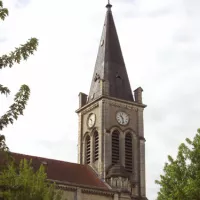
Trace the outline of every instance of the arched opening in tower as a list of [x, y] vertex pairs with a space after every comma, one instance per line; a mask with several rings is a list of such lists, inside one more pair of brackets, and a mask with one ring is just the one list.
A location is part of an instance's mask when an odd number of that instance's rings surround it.
[[87, 136], [86, 139], [86, 163], [89, 164], [90, 164], [90, 155], [91, 151], [90, 144], [90, 136]]
[[133, 163], [132, 148], [132, 137], [130, 133], [127, 133], [125, 139], [125, 168], [128, 172], [132, 173], [133, 164], [132, 161]]
[[99, 135], [97, 131], [95, 131], [94, 136], [94, 161], [97, 161], [99, 158]]
[[120, 159], [119, 156], [119, 151], [120, 153], [119, 146], [119, 133], [116, 129], [112, 134], [112, 165], [116, 164], [119, 160]]

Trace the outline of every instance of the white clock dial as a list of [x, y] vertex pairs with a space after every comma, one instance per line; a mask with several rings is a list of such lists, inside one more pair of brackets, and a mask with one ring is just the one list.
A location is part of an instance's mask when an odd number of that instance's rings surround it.
[[94, 126], [95, 124], [96, 119], [96, 115], [93, 113], [91, 113], [88, 118], [88, 123], [87, 121], [88, 125], [89, 129], [90, 128]]
[[120, 112], [122, 111], [118, 112], [117, 111], [116, 118], [117, 122], [121, 125], [127, 125], [129, 121], [129, 117], [128, 114], [127, 114], [124, 112]]

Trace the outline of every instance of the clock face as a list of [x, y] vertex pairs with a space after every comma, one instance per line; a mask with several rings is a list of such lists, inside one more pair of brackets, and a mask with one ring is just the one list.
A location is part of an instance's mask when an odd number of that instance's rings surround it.
[[93, 113], [91, 113], [88, 118], [88, 123], [87, 121], [88, 125], [89, 129], [90, 128], [94, 126], [95, 124], [96, 119], [96, 115]]
[[129, 117], [128, 114], [127, 114], [124, 112], [120, 112], [122, 111], [118, 112], [117, 111], [116, 118], [117, 122], [121, 125], [127, 125], [129, 121]]

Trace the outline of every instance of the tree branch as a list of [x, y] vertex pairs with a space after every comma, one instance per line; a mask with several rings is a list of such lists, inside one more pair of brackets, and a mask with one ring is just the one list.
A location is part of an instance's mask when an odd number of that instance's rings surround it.
[[4, 86], [0, 84], [0, 92], [1, 94], [5, 94], [7, 96], [9, 93], [10, 95], [10, 90], [6, 87], [4, 87]]
[[3, 8], [3, 2], [0, 0], [0, 19], [3, 20], [7, 17], [5, 16], [8, 16], [9, 13], [8, 10], [9, 9]]
[[11, 67], [16, 63], [20, 64], [20, 63], [22, 59], [25, 60], [37, 50], [38, 43], [38, 39], [34, 38], [30, 38], [27, 43], [23, 45], [20, 46], [22, 47], [17, 48], [8, 55], [4, 55], [1, 57], [0, 58], [0, 69], [4, 68], [8, 66]]
[[29, 87], [26, 85], [22, 85], [19, 91], [15, 96], [14, 103], [10, 106], [10, 110], [0, 118], [0, 130], [1, 130], [9, 124], [13, 124], [14, 118], [16, 121], [19, 115], [23, 115], [23, 110], [24, 110], [28, 100], [29, 99], [30, 91]]

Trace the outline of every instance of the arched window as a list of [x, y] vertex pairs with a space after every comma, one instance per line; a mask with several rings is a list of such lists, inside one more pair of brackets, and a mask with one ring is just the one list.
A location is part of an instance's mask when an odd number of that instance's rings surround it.
[[95, 131], [94, 136], [94, 161], [97, 161], [99, 158], [99, 135], [97, 131]]
[[112, 165], [116, 164], [119, 160], [119, 151], [120, 153], [119, 148], [119, 132], [115, 130], [112, 134]]
[[89, 164], [90, 164], [90, 155], [91, 151], [90, 144], [90, 136], [87, 136], [86, 139], [86, 163]]
[[132, 156], [132, 137], [130, 133], [127, 133], [125, 137], [125, 167], [128, 172], [132, 173], [132, 168], [133, 166], [132, 161], [133, 163]]

